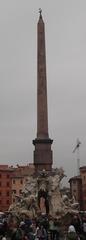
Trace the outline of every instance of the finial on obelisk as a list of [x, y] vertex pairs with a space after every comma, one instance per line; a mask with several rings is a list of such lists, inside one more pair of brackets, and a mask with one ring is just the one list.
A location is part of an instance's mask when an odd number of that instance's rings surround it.
[[40, 7], [39, 10], [40, 18], [42, 18], [42, 9]]

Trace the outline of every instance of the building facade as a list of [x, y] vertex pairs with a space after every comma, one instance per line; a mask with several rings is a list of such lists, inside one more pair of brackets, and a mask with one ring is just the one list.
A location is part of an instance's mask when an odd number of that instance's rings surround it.
[[12, 176], [12, 203], [15, 203], [17, 198], [21, 196], [22, 191], [24, 184], [24, 177], [20, 175], [16, 176], [14, 176], [16, 175]]
[[82, 189], [81, 192], [82, 190], [83, 202], [83, 210], [85, 210], [86, 212], [86, 166], [82, 166], [84, 167], [80, 167], [80, 174], [82, 181]]
[[0, 210], [1, 212], [5, 212], [8, 211], [9, 208], [12, 203], [15, 202], [16, 198], [16, 195], [18, 198], [21, 194], [23, 188], [28, 177], [29, 176], [34, 173], [34, 165], [32, 164], [31, 164], [24, 166], [19, 166], [19, 164], [16, 168], [10, 167], [7, 165], [0, 165]]
[[8, 167], [8, 165], [0, 165], [0, 211], [4, 211], [4, 212], [8, 210], [10, 205], [12, 202], [12, 183], [11, 178], [13, 173], [13, 169]]
[[21, 194], [26, 182], [28, 181], [28, 176], [31, 176], [34, 172], [34, 165], [32, 164], [31, 164], [22, 166], [17, 165], [17, 168], [15, 168], [14, 172], [11, 179], [12, 183], [12, 203], [15, 203], [17, 199], [21, 197]]
[[80, 166], [80, 175], [78, 176], [73, 177], [69, 179], [70, 187], [71, 196], [73, 197], [74, 196], [76, 201], [79, 202], [80, 206], [80, 210], [85, 211], [86, 211], [86, 166], [82, 166], [81, 168]]
[[74, 201], [79, 203], [80, 209], [83, 209], [82, 192], [82, 181], [80, 176], [77, 176], [70, 178], [69, 182], [70, 184], [70, 188], [71, 198], [75, 200]]

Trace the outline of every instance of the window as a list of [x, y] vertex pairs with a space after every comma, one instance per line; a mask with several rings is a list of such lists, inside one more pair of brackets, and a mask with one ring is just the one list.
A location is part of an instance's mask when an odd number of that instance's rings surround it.
[[25, 181], [28, 182], [28, 179], [26, 177]]
[[20, 183], [23, 184], [23, 180], [20, 180]]
[[13, 197], [13, 203], [15, 203], [15, 199]]
[[14, 188], [13, 193], [16, 194], [16, 190]]
[[13, 180], [13, 184], [15, 184], [15, 180]]
[[0, 181], [0, 187], [2, 185]]
[[8, 197], [10, 195], [8, 190], [6, 194]]
[[9, 182], [7, 182], [7, 187], [9, 187]]
[[1, 197], [2, 193], [0, 190], [0, 195]]
[[9, 174], [7, 174], [7, 178], [9, 178]]
[[7, 205], [9, 204], [9, 200], [6, 201]]
[[76, 182], [77, 181], [73, 180], [73, 184], [76, 184]]
[[22, 189], [20, 189], [19, 192], [20, 195], [22, 193]]
[[86, 185], [83, 181], [83, 189], [86, 189]]
[[76, 190], [75, 189], [72, 191], [76, 193]]
[[2, 177], [1, 173], [0, 175], [0, 179]]

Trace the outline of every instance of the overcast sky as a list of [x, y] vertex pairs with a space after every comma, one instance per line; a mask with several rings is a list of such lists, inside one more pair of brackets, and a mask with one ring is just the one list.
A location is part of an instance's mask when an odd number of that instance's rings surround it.
[[76, 144], [77, 136], [82, 143], [80, 147], [80, 165], [82, 166], [86, 164], [86, 0], [56, 0], [52, 1], [48, 0], [1, 0], [0, 3], [0, 164], [7, 164], [11, 165], [22, 164], [26, 164], [33, 161], [33, 154], [34, 146], [32, 145], [32, 141], [36, 136], [36, 99], [37, 69], [37, 23], [39, 15], [37, 10], [41, 7], [43, 11], [43, 18], [45, 23], [46, 35], [46, 48], [47, 70], [48, 100], [49, 131], [49, 135], [54, 141], [52, 146], [54, 166], [58, 167], [63, 166], [64, 170], [68, 177], [76, 175], [77, 171], [77, 154], [73, 154], [72, 151]]

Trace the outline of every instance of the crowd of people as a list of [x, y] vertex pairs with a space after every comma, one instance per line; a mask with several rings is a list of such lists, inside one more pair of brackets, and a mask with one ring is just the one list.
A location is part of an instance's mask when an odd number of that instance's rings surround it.
[[80, 215], [73, 215], [73, 216], [70, 221], [70, 223], [68, 226], [65, 222], [65, 226], [67, 227], [63, 227], [62, 220], [63, 219], [53, 219], [50, 215], [49, 217], [45, 216], [41, 216], [37, 218], [31, 219], [28, 217], [23, 216], [20, 220], [16, 215], [10, 214], [1, 220], [0, 221], [0, 239], [3, 240], [86, 240], [86, 216], [80, 217]]

